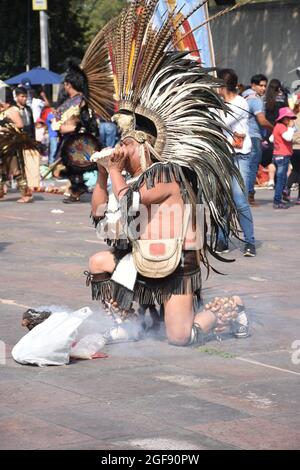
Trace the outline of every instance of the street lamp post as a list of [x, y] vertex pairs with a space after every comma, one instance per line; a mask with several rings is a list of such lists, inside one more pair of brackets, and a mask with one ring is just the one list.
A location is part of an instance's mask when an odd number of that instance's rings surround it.
[[27, 57], [26, 70], [29, 71], [31, 66], [31, 4], [30, 0], [27, 0]]
[[48, 33], [48, 16], [46, 11], [48, 7], [47, 4], [47, 0], [32, 0], [32, 6], [33, 10], [39, 11], [40, 21], [40, 38], [41, 60], [41, 66], [49, 70], [49, 56]]
[[49, 56], [48, 35], [48, 16], [46, 12], [44, 11], [40, 11], [40, 33], [41, 55], [41, 66], [47, 69], [49, 69]]

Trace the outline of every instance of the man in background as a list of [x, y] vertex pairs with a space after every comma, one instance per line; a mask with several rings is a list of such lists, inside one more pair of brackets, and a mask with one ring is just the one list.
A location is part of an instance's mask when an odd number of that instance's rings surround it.
[[[16, 103], [23, 121], [23, 131], [35, 140], [36, 137], [35, 132], [35, 128], [32, 110], [27, 103], [27, 91], [25, 87], [18, 86], [14, 91]], [[24, 150], [23, 153], [25, 168], [26, 177], [30, 190], [32, 191], [40, 186], [40, 173], [39, 169], [40, 165], [40, 155], [38, 151], [34, 150]]]
[[32, 110], [31, 110], [30, 106], [26, 104], [27, 102], [27, 92], [26, 88], [22, 87], [17, 87], [14, 92], [15, 93], [15, 97], [16, 103], [23, 121], [24, 126], [23, 127], [23, 131], [25, 132], [33, 138], [35, 138], [35, 130]]
[[268, 79], [262, 74], [256, 74], [251, 79], [251, 88], [244, 91], [242, 95], [247, 101], [249, 108], [249, 133], [252, 144], [252, 149], [250, 154], [249, 167], [248, 193], [249, 203], [252, 206], [257, 206], [258, 204], [255, 200], [255, 193], [254, 186], [259, 165], [262, 159], [262, 149], [263, 129], [266, 129], [272, 132], [273, 128], [272, 124], [266, 119], [264, 108], [264, 103], [262, 98], [264, 95], [266, 90]]

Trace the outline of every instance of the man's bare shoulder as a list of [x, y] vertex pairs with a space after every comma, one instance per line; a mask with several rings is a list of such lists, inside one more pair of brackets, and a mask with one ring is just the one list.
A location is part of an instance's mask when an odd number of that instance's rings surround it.
[[172, 197], [180, 197], [180, 187], [178, 183], [174, 181], [170, 182], [159, 182], [155, 184], [151, 189], [147, 189], [146, 183], [140, 188], [141, 200], [142, 203], [147, 205], [149, 204], [166, 202], [165, 201]]

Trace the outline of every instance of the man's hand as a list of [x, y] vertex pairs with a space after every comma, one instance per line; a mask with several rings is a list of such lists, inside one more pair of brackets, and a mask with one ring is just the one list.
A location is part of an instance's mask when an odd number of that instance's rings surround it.
[[112, 155], [110, 157], [108, 163], [108, 168], [110, 172], [113, 168], [121, 172], [123, 171], [125, 167], [126, 161], [128, 158], [128, 153], [126, 147], [122, 146], [123, 147], [117, 146], [116, 146], [114, 151]]

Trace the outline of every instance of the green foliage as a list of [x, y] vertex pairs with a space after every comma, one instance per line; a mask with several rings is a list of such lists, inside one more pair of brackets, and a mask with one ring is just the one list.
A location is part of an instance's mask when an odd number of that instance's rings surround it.
[[60, 72], [65, 68], [65, 60], [69, 57], [82, 58], [84, 51], [84, 30], [77, 12], [72, 9], [72, 0], [48, 0], [49, 28], [49, 45], [50, 67]]
[[78, 0], [72, 0], [73, 10], [77, 12], [80, 18], [81, 24], [85, 30], [85, 45], [87, 46], [98, 32], [109, 20], [118, 15], [124, 6], [126, 6], [127, 2], [126, 0], [84, 0], [86, 1]]
[[[118, 14], [126, 4], [126, 0], [48, 0], [49, 32], [49, 53], [50, 69], [56, 72], [63, 72], [66, 59], [71, 57], [81, 60], [88, 45], [95, 35], [107, 21]], [[39, 12], [32, 10], [32, 0], [1, 0], [0, 13], [0, 79], [4, 80], [25, 70], [28, 62], [28, 37], [30, 44], [30, 68], [40, 65], [40, 43]], [[30, 15], [30, 23], [28, 29], [28, 11]]]
[[197, 351], [205, 353], [211, 355], [219, 356], [220, 357], [229, 359], [235, 358], [235, 355], [231, 353], [223, 351], [221, 351], [215, 348], [211, 348], [204, 346], [202, 346], [197, 348]]
[[[0, 79], [4, 79], [17, 70], [18, 71], [25, 70], [14, 66], [19, 63], [22, 68], [23, 62], [25, 65], [26, 57], [26, 46], [24, 51], [24, 46], [26, 43], [26, 29], [22, 24], [24, 20], [20, 12], [24, 13], [24, 1], [20, 0], [7, 0], [1, 2], [0, 27], [0, 42], [1, 46], [0, 51]], [[25, 11], [25, 19], [26, 17], [26, 9]]]

